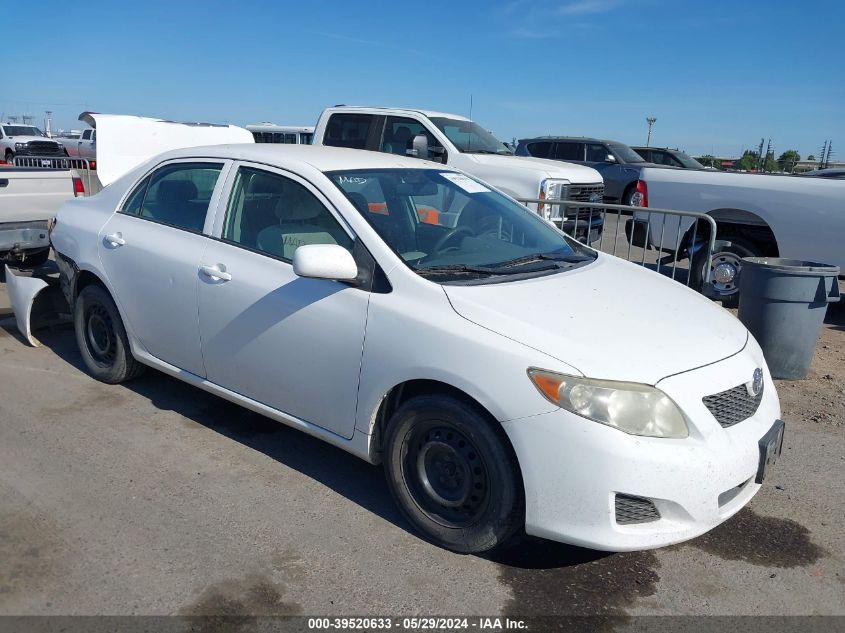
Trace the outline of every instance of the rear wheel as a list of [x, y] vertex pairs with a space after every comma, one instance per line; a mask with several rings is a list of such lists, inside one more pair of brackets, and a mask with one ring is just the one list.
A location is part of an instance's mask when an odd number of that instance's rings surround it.
[[[742, 237], [726, 236], [724, 240], [729, 241], [731, 245], [719, 248], [714, 252], [710, 265], [710, 276], [713, 289], [712, 299], [720, 300], [724, 307], [737, 307], [739, 302], [739, 279], [741, 260], [746, 257], [754, 257], [762, 255], [762, 249], [755, 243]], [[707, 264], [706, 259], [706, 248], [702, 248], [694, 255], [691, 264], [691, 285], [699, 291], [703, 290], [704, 274]]]
[[88, 285], [80, 292], [74, 305], [74, 325], [77, 342], [84, 362], [89, 373], [98, 380], [111, 384], [120, 383], [140, 375], [145, 367], [132, 356], [124, 327], [117, 308], [108, 292], [100, 285]]
[[395, 413], [388, 424], [385, 440], [385, 469], [390, 489], [401, 510], [414, 527], [436, 544], [459, 553], [480, 553], [491, 549], [504, 542], [524, 524], [522, 489], [515, 457], [507, 441], [488, 419], [468, 403], [452, 397], [432, 395], [412, 398]]

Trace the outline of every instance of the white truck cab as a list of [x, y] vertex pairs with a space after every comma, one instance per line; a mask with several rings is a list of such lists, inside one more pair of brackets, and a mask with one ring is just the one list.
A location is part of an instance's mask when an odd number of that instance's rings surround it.
[[[458, 115], [422, 110], [375, 107], [337, 106], [323, 110], [315, 130], [313, 144], [371, 150], [435, 161], [463, 171], [484, 181], [516, 199], [558, 199], [602, 202], [604, 187], [601, 175], [593, 168], [551, 160], [515, 156], [512, 150], [475, 122]], [[592, 242], [599, 236], [602, 221], [598, 214], [590, 214], [588, 209], [568, 209], [565, 213], [560, 205], [545, 205], [541, 212], [546, 219], [556, 221], [565, 231], [572, 232], [577, 216], [579, 233], [587, 231], [587, 215], [595, 215], [589, 222]]]
[[1, 123], [0, 128], [0, 157], [7, 163], [11, 164], [16, 155], [25, 156], [36, 156], [55, 157], [66, 156], [67, 154], [62, 144], [54, 140], [47, 138], [41, 130], [34, 126], [26, 124], [10, 123]]

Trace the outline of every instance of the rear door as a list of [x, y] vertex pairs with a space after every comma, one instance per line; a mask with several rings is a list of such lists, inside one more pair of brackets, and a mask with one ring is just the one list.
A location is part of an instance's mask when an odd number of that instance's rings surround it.
[[122, 205], [101, 230], [99, 249], [101, 262], [124, 318], [142, 346], [154, 357], [198, 376], [205, 376], [200, 347], [197, 307], [198, 267], [209, 241], [206, 231], [209, 207], [213, 209], [220, 194], [221, 173], [227, 165], [226, 161], [198, 160], [180, 160], [163, 164], [137, 184]]

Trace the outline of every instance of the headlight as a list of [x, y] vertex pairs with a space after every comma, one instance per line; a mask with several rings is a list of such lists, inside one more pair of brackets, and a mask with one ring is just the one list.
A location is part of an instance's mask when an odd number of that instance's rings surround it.
[[27, 143], [26, 142], [20, 143], [22, 142], [16, 142], [15, 145], [15, 149], [18, 150], [23, 149], [27, 147]]
[[575, 414], [635, 435], [670, 438], [687, 438], [688, 429], [683, 415], [677, 406], [665, 393], [651, 386], [634, 383], [598, 380], [570, 376], [533, 368], [528, 370], [528, 375], [541, 394], [555, 404]]
[[567, 198], [569, 182], [565, 180], [545, 179], [541, 185], [541, 193], [543, 198], [551, 200], [563, 200]]

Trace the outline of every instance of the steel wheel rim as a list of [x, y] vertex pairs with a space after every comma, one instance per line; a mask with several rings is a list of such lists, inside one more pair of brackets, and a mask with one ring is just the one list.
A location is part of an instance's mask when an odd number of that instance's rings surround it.
[[468, 438], [448, 423], [434, 422], [412, 430], [407, 437], [402, 464], [402, 476], [414, 502], [426, 516], [438, 524], [452, 528], [463, 528], [475, 525], [489, 503], [490, 488], [488, 468], [478, 450]]
[[116, 340], [113, 322], [107, 310], [98, 304], [90, 308], [87, 312], [85, 323], [85, 340], [90, 354], [98, 364], [105, 366], [111, 366], [114, 362], [116, 355]]

